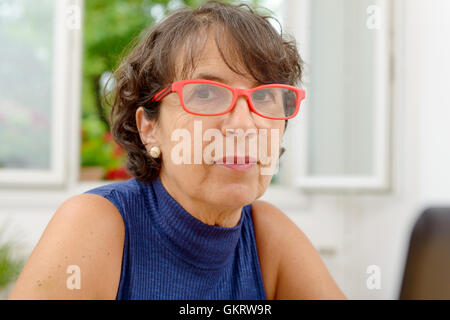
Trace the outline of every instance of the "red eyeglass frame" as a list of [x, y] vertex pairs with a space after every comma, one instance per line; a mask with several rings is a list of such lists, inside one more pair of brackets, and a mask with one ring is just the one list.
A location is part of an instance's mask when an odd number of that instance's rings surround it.
[[[285, 120], [293, 118], [298, 114], [301, 102], [305, 97], [305, 92], [303, 89], [288, 85], [282, 84], [270, 84], [258, 86], [250, 89], [241, 89], [232, 87], [220, 82], [202, 79], [194, 79], [190, 80], [183, 80], [177, 81], [155, 94], [151, 101], [153, 102], [157, 102], [161, 100], [169, 94], [175, 92], [178, 94], [183, 109], [190, 114], [202, 116], [217, 116], [225, 114], [231, 111], [235, 106], [238, 97], [242, 95], [246, 97], [250, 110], [261, 117], [274, 120]], [[199, 83], [217, 85], [229, 89], [233, 94], [233, 99], [229, 108], [224, 112], [212, 114], [206, 114], [193, 112], [187, 109], [184, 103], [182, 92], [183, 86], [192, 83]], [[291, 116], [279, 118], [271, 117], [260, 114], [253, 105], [251, 98], [252, 93], [257, 90], [267, 88], [273, 88], [273, 87], [289, 89], [296, 92], [296, 107], [295, 111]]]

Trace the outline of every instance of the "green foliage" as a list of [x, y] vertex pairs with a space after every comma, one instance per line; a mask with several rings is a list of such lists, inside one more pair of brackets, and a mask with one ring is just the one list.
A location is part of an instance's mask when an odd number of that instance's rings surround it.
[[101, 166], [107, 169], [119, 168], [124, 161], [123, 157], [118, 159], [110, 155], [118, 146], [112, 141], [105, 142], [105, 137], [110, 128], [108, 118], [110, 110], [102, 103], [100, 78], [105, 72], [112, 71], [117, 67], [121, 59], [126, 53], [134, 39], [138, 39], [141, 32], [148, 26], [155, 22], [155, 18], [151, 14], [154, 5], [162, 6], [166, 12], [169, 1], [129, 0], [110, 0], [106, 1], [100, 0], [90, 0], [85, 2], [84, 41], [83, 76], [82, 117], [82, 130], [83, 138], [81, 148], [81, 161], [82, 167], [91, 166]]
[[94, 119], [87, 118], [83, 124], [84, 127], [90, 127], [91, 136], [83, 141], [83, 145], [82, 162], [85, 166], [89, 166], [106, 165], [111, 161], [110, 156], [112, 145], [105, 142], [103, 138], [103, 131], [99, 134], [93, 134], [91, 133], [100, 130], [98, 129], [105, 130], [102, 122]]
[[9, 243], [5, 243], [0, 246], [0, 290], [3, 289], [16, 280], [22, 269], [24, 264], [24, 260], [12, 259], [12, 253], [13, 245]]
[[[0, 290], [3, 290], [16, 280], [20, 273], [25, 263], [25, 259], [14, 254], [14, 250], [18, 248], [18, 243], [14, 241], [10, 240], [6, 241], [0, 241]], [[5, 226], [0, 229], [0, 239], [4, 232]]]

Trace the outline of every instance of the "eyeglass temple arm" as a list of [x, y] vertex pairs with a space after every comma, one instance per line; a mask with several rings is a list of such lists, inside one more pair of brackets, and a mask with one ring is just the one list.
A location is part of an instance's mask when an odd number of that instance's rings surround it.
[[163, 89], [156, 94], [155, 95], [152, 99], [151, 101], [154, 102], [160, 101], [161, 100], [170, 93], [172, 92], [172, 87], [171, 85]]

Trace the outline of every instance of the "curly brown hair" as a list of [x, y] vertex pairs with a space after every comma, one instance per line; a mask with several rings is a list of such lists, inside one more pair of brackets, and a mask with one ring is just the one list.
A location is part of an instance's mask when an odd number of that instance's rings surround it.
[[[116, 142], [127, 151], [127, 171], [139, 181], [149, 183], [159, 176], [161, 165], [160, 160], [150, 157], [141, 139], [137, 128], [135, 116], [138, 106], [144, 106], [146, 118], [158, 120], [160, 102], [151, 102], [152, 97], [159, 91], [178, 79], [189, 79], [196, 66], [196, 59], [203, 51], [209, 31], [213, 31], [216, 44], [224, 61], [231, 70], [241, 75], [246, 71], [261, 84], [276, 83], [295, 85], [302, 80], [303, 62], [297, 50], [295, 38], [284, 35], [280, 26], [280, 33], [271, 25], [270, 19], [279, 22], [273, 16], [260, 13], [245, 4], [236, 5], [215, 1], [208, 1], [195, 9], [187, 7], [177, 9], [160, 22], [144, 30], [140, 38], [135, 38], [131, 52], [124, 58], [112, 77], [114, 89], [105, 95], [106, 103], [111, 106], [110, 118], [112, 134]], [[181, 70], [176, 70], [176, 61], [182, 51], [183, 57]], [[107, 100], [110, 93], [114, 99]]]

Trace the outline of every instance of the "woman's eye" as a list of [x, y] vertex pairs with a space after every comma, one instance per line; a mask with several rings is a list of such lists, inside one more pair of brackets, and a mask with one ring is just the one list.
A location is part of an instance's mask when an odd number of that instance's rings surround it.
[[210, 97], [211, 91], [209, 88], [204, 88], [197, 90], [196, 95], [199, 98], [205, 99]]
[[255, 100], [260, 101], [269, 101], [273, 100], [270, 93], [264, 90], [265, 91], [258, 91], [254, 92], [253, 97]]

